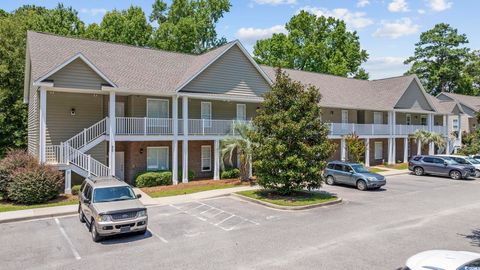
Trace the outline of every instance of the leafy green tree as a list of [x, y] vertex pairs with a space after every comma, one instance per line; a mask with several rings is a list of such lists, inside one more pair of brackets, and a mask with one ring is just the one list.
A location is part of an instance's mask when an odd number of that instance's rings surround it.
[[12, 12], [0, 16], [0, 127], [0, 157], [4, 154], [7, 148], [12, 148], [25, 147], [27, 139], [27, 107], [23, 102], [24, 71], [25, 59], [26, 35], [27, 30], [43, 31], [70, 36], [74, 36], [82, 34], [84, 30], [84, 24], [78, 17], [76, 12], [71, 8], [67, 8], [60, 4], [55, 8], [50, 10], [42, 7], [32, 6], [24, 6]]
[[222, 140], [221, 145], [222, 167], [224, 167], [224, 160], [227, 159], [232, 166], [233, 162], [232, 161], [234, 153], [237, 153], [240, 159], [240, 179], [243, 181], [249, 179], [249, 171], [251, 164], [253, 149], [253, 144], [248, 135], [252, 131], [252, 127], [250, 125], [243, 123], [239, 123], [234, 125], [235, 132], [236, 136], [228, 137]]
[[347, 30], [345, 22], [331, 17], [327, 18], [323, 16], [318, 17], [305, 11], [301, 11], [300, 13], [292, 17], [286, 25], [287, 34], [281, 33], [275, 34], [270, 38], [257, 41], [254, 47], [254, 58], [258, 63], [272, 66], [324, 73], [346, 77], [356, 77], [362, 79], [368, 79], [368, 74], [361, 68], [361, 64], [365, 62], [368, 58], [367, 52], [360, 47], [359, 37], [355, 31], [351, 32]]
[[328, 139], [329, 128], [321, 119], [321, 110], [318, 104], [321, 98], [318, 89], [312, 86], [306, 88], [302, 83], [291, 80], [285, 73], [278, 69], [276, 73], [276, 79], [271, 91], [266, 94], [263, 104], [257, 111], [257, 116], [254, 120], [254, 130], [250, 133], [250, 137], [255, 146], [253, 153], [254, 167], [258, 184], [264, 188], [274, 190], [278, 193], [284, 195], [307, 188], [312, 189], [319, 188], [323, 182], [322, 171], [325, 167], [326, 161], [332, 154], [335, 146]]
[[476, 50], [471, 53], [471, 54], [468, 62], [465, 68], [466, 82], [468, 88], [466, 89], [471, 89], [468, 94], [475, 95], [479, 95], [480, 93], [480, 50]]
[[436, 25], [431, 29], [421, 34], [419, 42], [415, 44], [415, 50], [414, 55], [405, 60], [404, 64], [413, 64], [407, 74], [416, 74], [429, 93], [435, 95], [441, 92], [451, 92], [463, 94], [472, 94], [472, 86], [468, 76], [466, 76], [464, 71], [468, 61], [471, 56], [469, 49], [463, 45], [469, 43], [466, 34], [459, 34], [458, 30], [445, 23], [441, 23]]
[[367, 145], [366, 147], [365, 141], [359, 138], [359, 136], [354, 133], [353, 133], [346, 136], [345, 137], [346, 146], [348, 155], [348, 159], [350, 162], [361, 163], [362, 161], [362, 157], [364, 154], [366, 150]]
[[464, 155], [476, 155], [480, 153], [480, 129], [475, 130], [475, 131], [468, 134], [464, 134], [462, 138], [462, 146], [458, 151], [459, 154]]
[[150, 17], [150, 21], [158, 24], [158, 28], [154, 31], [150, 46], [166, 50], [199, 54], [213, 47], [226, 43], [225, 38], [217, 38], [217, 34], [215, 26], [219, 19], [222, 18], [224, 13], [230, 10], [231, 5], [229, 0], [174, 0], [169, 8], [163, 0], [155, 0]]
[[149, 43], [152, 32], [152, 27], [148, 22], [144, 12], [140, 7], [131, 6], [129, 9], [120, 11], [115, 9], [106, 13], [104, 16], [100, 25], [94, 24], [89, 25], [85, 33], [85, 37], [106, 41], [129, 44], [139, 46], [144, 46]]

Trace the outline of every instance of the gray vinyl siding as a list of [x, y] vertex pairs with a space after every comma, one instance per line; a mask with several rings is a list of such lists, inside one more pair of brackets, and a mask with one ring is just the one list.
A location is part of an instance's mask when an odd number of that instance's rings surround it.
[[53, 82], [55, 87], [72, 88], [87, 89], [91, 89], [100, 90], [103, 83], [104, 84], [109, 84], [103, 79], [82, 60], [80, 59], [76, 59], [46, 79]]
[[201, 119], [201, 102], [212, 102], [212, 119], [223, 120], [232, 120], [236, 119], [236, 104], [246, 104], [247, 120], [251, 120], [256, 114], [256, 110], [259, 104], [255, 103], [235, 102], [217, 101], [207, 100], [189, 99], [189, 119]]
[[28, 116], [28, 152], [38, 158], [39, 135], [39, 96], [38, 92], [35, 87], [31, 86], [29, 93]]
[[463, 112], [469, 116], [474, 117], [476, 116], [476, 112], [468, 107], [463, 105], [462, 103], [461, 105]]
[[[46, 118], [47, 145], [57, 145], [69, 139], [80, 132], [85, 128], [87, 128], [104, 118], [103, 117], [103, 99], [101, 95], [54, 92], [48, 92], [47, 95], [47, 120]], [[93, 157], [99, 160], [104, 160], [105, 151], [101, 154], [101, 146], [98, 146], [92, 150], [92, 157]], [[70, 115], [73, 107], [76, 112], [75, 116]]]
[[453, 101], [453, 99], [447, 96], [442, 93], [436, 97], [439, 98], [437, 99], [448, 101]]
[[411, 125], [421, 125], [421, 119], [422, 115], [427, 117], [428, 120], [428, 115], [426, 114], [413, 113], [409, 113], [397, 112], [396, 115], [396, 121], [397, 125], [405, 125], [406, 123], [406, 115], [409, 114], [411, 115]]
[[[334, 108], [322, 108], [322, 117], [323, 121], [327, 122], [336, 123], [341, 123], [342, 121], [342, 109]], [[355, 110], [347, 110], [348, 112], [348, 123], [357, 123], [357, 111]]]
[[270, 85], [238, 47], [234, 46], [181, 90], [183, 92], [190, 92], [213, 93], [247, 96], [261, 96], [265, 93], [270, 90]]
[[[127, 116], [134, 117], [146, 117], [147, 111], [147, 99], [165, 99], [169, 101], [169, 117], [172, 117], [172, 98], [170, 97], [160, 97], [138, 96], [129, 96], [126, 102], [126, 112]], [[180, 106], [181, 104], [181, 98], [179, 104]]]
[[396, 109], [411, 109], [418, 110], [433, 111], [422, 91], [416, 82], [412, 80], [412, 82], [399, 100], [395, 106]]

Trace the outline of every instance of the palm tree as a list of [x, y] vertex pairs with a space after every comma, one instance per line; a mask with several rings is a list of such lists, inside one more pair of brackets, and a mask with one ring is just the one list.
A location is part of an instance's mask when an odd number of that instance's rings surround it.
[[443, 152], [447, 142], [446, 143], [446, 139], [442, 136], [442, 134], [434, 132], [430, 132], [428, 139], [428, 143], [432, 143], [438, 147], [438, 152]]
[[421, 129], [420, 130], [416, 130], [414, 134], [413, 133], [413, 137], [417, 142], [417, 155], [421, 155], [422, 149], [424, 145], [428, 143], [428, 139], [430, 136], [430, 132], [429, 132], [425, 130]]
[[240, 123], [235, 123], [233, 127], [235, 131], [236, 136], [226, 137], [221, 143], [221, 156], [222, 168], [224, 168], [224, 161], [227, 156], [230, 164], [233, 164], [232, 160], [235, 149], [237, 154], [240, 159], [240, 178], [242, 181], [249, 180], [250, 176], [250, 172], [252, 159], [253, 148], [253, 144], [248, 137], [248, 133], [252, 130], [252, 126], [246, 123], [238, 122]]

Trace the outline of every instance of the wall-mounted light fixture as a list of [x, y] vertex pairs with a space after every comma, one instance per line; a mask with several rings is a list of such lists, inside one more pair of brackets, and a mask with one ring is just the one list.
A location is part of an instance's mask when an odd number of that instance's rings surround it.
[[75, 108], [71, 108], [71, 115], [74, 116], [76, 115], [76, 109]]
[[143, 154], [144, 150], [143, 148], [140, 148], [139, 153], [142, 154]]
[[329, 112], [331, 113], [329, 114], [334, 115], [334, 111], [333, 110]]

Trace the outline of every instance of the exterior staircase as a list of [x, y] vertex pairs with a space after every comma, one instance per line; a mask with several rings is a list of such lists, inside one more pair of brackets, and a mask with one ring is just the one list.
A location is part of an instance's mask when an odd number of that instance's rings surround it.
[[85, 153], [106, 139], [107, 132], [109, 124], [109, 118], [108, 116], [59, 145], [50, 145], [46, 147], [46, 163], [58, 166], [59, 168], [70, 169], [84, 177], [102, 177], [111, 175], [110, 168], [87, 154]]

